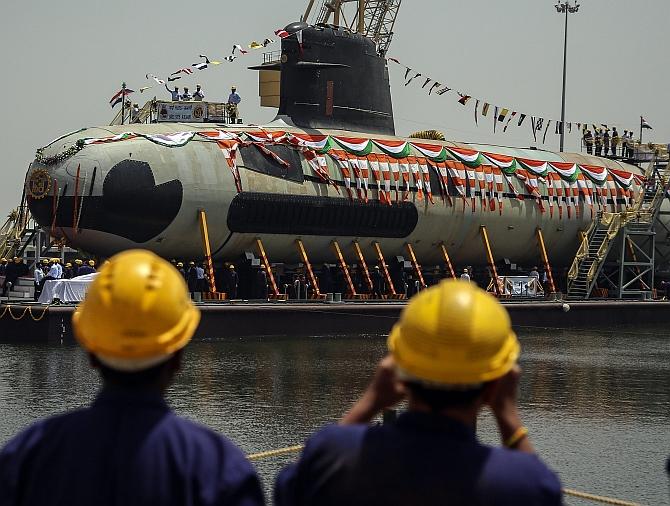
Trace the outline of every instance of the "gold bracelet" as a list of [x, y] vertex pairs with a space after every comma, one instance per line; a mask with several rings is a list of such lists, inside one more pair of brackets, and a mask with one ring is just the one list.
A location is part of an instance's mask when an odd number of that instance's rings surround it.
[[525, 426], [521, 426], [504, 442], [504, 446], [508, 448], [512, 448], [516, 446], [523, 438], [527, 436], [529, 431]]

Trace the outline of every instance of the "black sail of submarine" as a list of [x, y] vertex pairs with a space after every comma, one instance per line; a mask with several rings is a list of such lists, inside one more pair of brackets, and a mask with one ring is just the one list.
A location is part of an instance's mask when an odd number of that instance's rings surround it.
[[280, 99], [278, 118], [296, 126], [307, 129], [330, 129], [390, 135], [395, 135], [394, 123], [388, 71], [385, 59], [378, 54], [373, 40], [340, 27], [328, 26], [310, 26], [305, 23], [292, 23], [284, 29], [293, 36], [282, 39]]

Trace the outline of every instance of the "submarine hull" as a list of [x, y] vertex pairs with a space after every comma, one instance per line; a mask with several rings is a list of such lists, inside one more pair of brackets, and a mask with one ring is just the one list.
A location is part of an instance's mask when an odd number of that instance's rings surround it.
[[[88, 145], [66, 160], [48, 165], [37, 159], [28, 172], [28, 206], [41, 227], [66, 238], [72, 246], [103, 257], [130, 248], [147, 248], [166, 258], [198, 259], [204, 257], [197, 211], [206, 210], [213, 258], [233, 261], [248, 252], [256, 252], [256, 239], [260, 237], [272, 262], [300, 263], [295, 241], [301, 238], [313, 262], [334, 262], [332, 241], [337, 240], [350, 261], [356, 261], [348, 245], [357, 240], [369, 262], [377, 259], [373, 244], [377, 241], [386, 257], [407, 256], [406, 244], [411, 244], [421, 264], [438, 264], [443, 261], [440, 244], [444, 242], [454, 263], [464, 265], [487, 264], [480, 228], [485, 226], [496, 258], [527, 265], [540, 261], [535, 230], [541, 227], [552, 264], [560, 267], [571, 263], [579, 243], [580, 232], [588, 228], [595, 214], [581, 197], [575, 209], [550, 210], [546, 199], [543, 211], [521, 181], [514, 179], [516, 197], [508, 193], [493, 209], [477, 190], [463, 197], [449, 184], [441, 194], [437, 174], [432, 172], [433, 203], [412, 183], [408, 192], [391, 191], [391, 203], [381, 203], [380, 185], [370, 178], [367, 203], [353, 189], [347, 190], [343, 173], [333, 158], [326, 157], [330, 184], [317, 177], [301, 150], [287, 144], [280, 152], [274, 142], [270, 143], [290, 167], [277, 167], [276, 161], [262, 154], [255, 145], [242, 147], [235, 152], [235, 164], [239, 177], [239, 188], [224, 152], [217, 143], [198, 135], [182, 147], [167, 147], [139, 137], [119, 142]], [[567, 154], [432, 142], [436, 145], [496, 151], [504, 155], [599, 165], [642, 175], [639, 168], [610, 160]], [[132, 125], [133, 132], [145, 135], [216, 131], [211, 125], [175, 124]], [[105, 138], [125, 132], [123, 127], [85, 130], [64, 138], [48, 148], [48, 153], [59, 153], [83, 139]], [[31, 196], [29, 183], [36, 171], [46, 172], [51, 182], [47, 193], [39, 198]], [[251, 129], [226, 129], [229, 134], [243, 139], [258, 132]], [[282, 135], [308, 135], [303, 130], [282, 128]], [[324, 131], [317, 134], [338, 136], [349, 132]], [[539, 185], [544, 199], [548, 190]], [[264, 132], [278, 132], [269, 125]]]

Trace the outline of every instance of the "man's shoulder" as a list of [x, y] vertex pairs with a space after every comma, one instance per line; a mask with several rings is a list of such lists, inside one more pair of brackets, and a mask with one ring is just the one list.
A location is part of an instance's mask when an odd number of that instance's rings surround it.
[[42, 441], [50, 439], [50, 435], [64, 427], [74, 424], [85, 416], [87, 409], [81, 409], [38, 420], [11, 438], [0, 451], [0, 467], [4, 458], [10, 458], [21, 457], [36, 447], [40, 445]]
[[229, 439], [206, 426], [180, 416], [173, 413], [168, 422], [172, 427], [172, 429], [176, 431], [192, 445], [205, 451], [214, 450], [218, 452], [223, 452], [227, 458], [236, 458], [245, 459], [243, 452]]
[[558, 477], [537, 455], [501, 448], [492, 448], [480, 479], [480, 484], [482, 488], [499, 497], [526, 497], [529, 504], [560, 504], [561, 496], [561, 485]]
[[337, 453], [339, 459], [348, 453], [355, 455], [363, 440], [366, 433], [374, 428], [364, 425], [346, 425], [330, 424], [325, 426], [311, 436], [306, 445], [305, 454], [307, 456], [317, 454]]

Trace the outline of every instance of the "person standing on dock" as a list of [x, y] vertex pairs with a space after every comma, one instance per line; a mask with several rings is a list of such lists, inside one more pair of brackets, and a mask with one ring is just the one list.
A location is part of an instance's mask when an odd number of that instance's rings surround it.
[[384, 287], [384, 279], [380, 268], [377, 264], [373, 270], [372, 275], [372, 279], [373, 289], [372, 298], [378, 299], [382, 299], [385, 292]]
[[196, 84], [196, 90], [193, 95], [193, 100], [198, 101], [203, 101], [205, 96], [200, 84]]
[[617, 150], [618, 146], [620, 143], [621, 139], [616, 127], [613, 127], [613, 129], [611, 141], [611, 153], [613, 159], [617, 156]]
[[181, 96], [179, 91], [179, 87], [175, 86], [173, 90], [170, 89], [166, 83], [165, 87], [167, 91], [171, 94], [171, 100], [174, 102], [179, 101]]
[[48, 266], [48, 260], [43, 258], [40, 265], [36, 265], [34, 271], [34, 301], [38, 301], [39, 297], [41, 294], [42, 281], [46, 275], [45, 271]]
[[603, 136], [602, 131], [599, 127], [596, 131], [595, 136], [595, 155], [598, 156], [602, 156], [603, 140]]
[[227, 295], [227, 299], [236, 299], [239, 282], [239, 278], [237, 273], [233, 264], [230, 264], [224, 273], [224, 289]]
[[115, 256], [104, 266], [72, 318], [74, 335], [88, 354], [90, 364], [101, 374], [103, 387], [90, 406], [39, 421], [9, 441], [0, 454], [0, 502], [3, 506], [56, 504], [109, 506], [116, 505], [209, 505], [262, 506], [264, 501], [260, 482], [252, 465], [232, 442], [208, 428], [176, 415], [163, 398], [181, 367], [183, 349], [189, 343], [200, 321], [200, 313], [189, 299], [184, 281], [169, 263], [149, 251], [131, 250]]
[[4, 276], [5, 275], [6, 267], [8, 262], [6, 258], [1, 258], [0, 261], [0, 276]]
[[198, 290], [198, 279], [196, 266], [194, 261], [190, 261], [188, 269], [186, 273], [186, 279], [188, 287], [189, 292], [191, 293], [191, 297], [195, 298], [195, 295]]
[[464, 268], [463, 272], [460, 276], [460, 279], [466, 281], [470, 281], [471, 279], [467, 268]]
[[603, 136], [603, 146], [604, 156], [607, 157], [609, 153], [610, 147], [610, 140], [611, 140], [610, 136], [609, 129], [605, 129]]
[[95, 261], [93, 260], [89, 260], [86, 265], [81, 266], [78, 271], [78, 275], [81, 276], [95, 273], [96, 272], [95, 265]]
[[591, 132], [588, 128], [584, 128], [583, 137], [583, 141], [586, 148], [587, 152], [589, 155], [593, 154], [593, 146], [594, 142], [592, 133]]
[[[393, 504], [440, 505], [560, 505], [562, 501], [560, 480], [535, 454], [517, 407], [520, 345], [512, 328], [508, 313], [498, 300], [472, 284], [457, 280], [447, 280], [420, 293], [408, 303], [388, 338], [389, 353], [380, 363], [370, 385], [339, 423], [322, 429], [309, 439], [298, 462], [290, 465], [280, 473], [275, 486], [275, 505], [324, 506], [351, 504], [382, 506]], [[479, 442], [476, 436], [477, 415], [486, 408], [492, 412], [500, 433], [503, 447], [490, 447]], [[374, 418], [405, 398], [409, 407], [395, 422], [372, 426], [368, 425]]]

